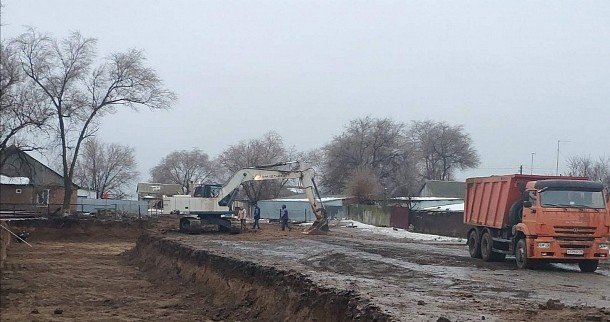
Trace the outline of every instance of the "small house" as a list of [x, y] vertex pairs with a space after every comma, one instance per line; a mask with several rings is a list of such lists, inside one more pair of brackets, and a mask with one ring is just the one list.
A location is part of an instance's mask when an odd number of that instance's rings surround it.
[[[10, 146], [4, 150], [0, 156], [1, 161], [0, 172], [0, 210], [22, 210], [40, 213], [49, 214], [55, 213], [61, 210], [65, 193], [64, 182], [63, 176], [59, 174], [41, 162], [15, 146]], [[77, 194], [78, 186], [72, 183], [71, 209], [76, 209]]]

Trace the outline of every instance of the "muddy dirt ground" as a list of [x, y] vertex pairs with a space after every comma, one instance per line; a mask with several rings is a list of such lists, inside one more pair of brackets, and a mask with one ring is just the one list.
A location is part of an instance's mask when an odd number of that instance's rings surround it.
[[[302, 274], [318, 285], [347, 291], [369, 301], [393, 319], [408, 321], [436, 321], [440, 318], [456, 321], [478, 320], [519, 321], [583, 320], [610, 321], [610, 265], [603, 263], [595, 274], [583, 274], [573, 265], [553, 265], [537, 270], [517, 270], [512, 259], [497, 263], [486, 263], [470, 258], [464, 245], [456, 243], [439, 243], [402, 240], [371, 235], [353, 228], [335, 227], [327, 237], [302, 235], [299, 228], [283, 232], [275, 225], [262, 225], [263, 230], [235, 235], [211, 233], [196, 235], [181, 234], [173, 230], [174, 219], [160, 221], [151, 234], [160, 238], [231, 259], [284, 271]], [[204, 289], [191, 285], [175, 276], [155, 274], [140, 268], [123, 253], [133, 248], [144, 227], [89, 229], [70, 228], [36, 229], [31, 236], [33, 248], [14, 242], [9, 249], [8, 259], [2, 273], [0, 289], [0, 321], [41, 320], [67, 320], [245, 320], [270, 319], [264, 315], [250, 315], [249, 303], [228, 303], [220, 301]]]

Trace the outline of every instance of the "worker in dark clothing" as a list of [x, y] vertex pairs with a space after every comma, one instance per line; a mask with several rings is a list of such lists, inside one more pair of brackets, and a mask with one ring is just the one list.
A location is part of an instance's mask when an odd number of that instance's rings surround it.
[[254, 212], [253, 217], [254, 221], [252, 229], [256, 229], [256, 228], [260, 229], [259, 223], [260, 217], [260, 209], [259, 207], [255, 202], [254, 207]]
[[291, 232], [291, 228], [288, 224], [289, 219], [288, 216], [288, 211], [286, 207], [286, 205], [282, 205], [280, 221], [281, 221], [281, 227], [283, 232], [287, 227]]

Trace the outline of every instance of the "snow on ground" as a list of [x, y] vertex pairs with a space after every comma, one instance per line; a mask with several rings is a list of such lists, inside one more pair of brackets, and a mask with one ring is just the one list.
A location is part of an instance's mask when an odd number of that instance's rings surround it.
[[342, 220], [339, 224], [340, 227], [348, 227], [360, 230], [364, 232], [368, 232], [373, 234], [387, 236], [395, 238], [402, 238], [419, 241], [453, 242], [456, 243], [464, 243], [466, 239], [460, 238], [450, 237], [435, 235], [418, 233], [410, 232], [403, 229], [388, 227], [379, 227], [362, 223], [354, 220]]

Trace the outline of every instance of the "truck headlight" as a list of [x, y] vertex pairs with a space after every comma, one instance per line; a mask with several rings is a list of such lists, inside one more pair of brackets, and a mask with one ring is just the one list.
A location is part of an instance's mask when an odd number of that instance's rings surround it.
[[602, 244], [599, 244], [598, 247], [600, 249], [606, 249], [606, 251], [609, 247], [608, 244], [604, 244], [606, 243]]
[[548, 242], [541, 242], [537, 244], [538, 248], [550, 248], [550, 243]]

